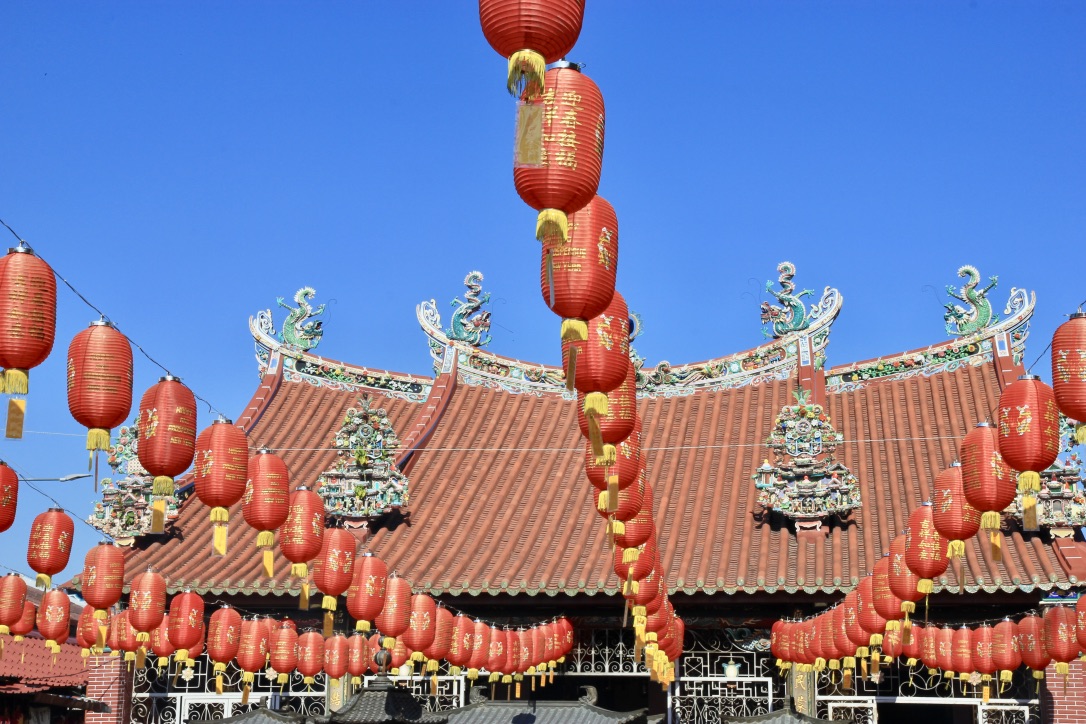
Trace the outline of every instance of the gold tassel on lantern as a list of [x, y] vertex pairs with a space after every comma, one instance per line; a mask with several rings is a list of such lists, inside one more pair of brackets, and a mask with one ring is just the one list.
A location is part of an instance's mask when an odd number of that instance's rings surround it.
[[210, 512], [210, 519], [213, 525], [213, 551], [215, 555], [224, 556], [227, 548], [227, 524], [229, 520], [229, 512], [226, 508], [220, 507], [214, 507]]
[[363, 632], [368, 632], [371, 630], [371, 626], [370, 621], [360, 620], [356, 622], [356, 631]]
[[51, 587], [51, 576], [43, 573], [39, 573], [36, 577], [36, 586], [46, 590]]
[[1001, 517], [999, 512], [993, 511], [987, 511], [982, 514], [980, 525], [981, 529], [989, 531], [990, 535], [991, 554], [994, 561], [998, 562], [1002, 560], [1002, 539], [1000, 531], [1001, 523]]
[[615, 446], [610, 444], [604, 444], [602, 448], [602, 455], [596, 458], [596, 466], [612, 466], [616, 463], [617, 457], [617, 452]]
[[1018, 490], [1023, 493], [1034, 492], [1039, 492], [1041, 488], [1041, 479], [1039, 473], [1032, 471], [1024, 471], [1019, 473], [1018, 478]]
[[951, 540], [948, 545], [947, 558], [963, 558], [965, 555], [965, 543], [961, 540]]
[[918, 581], [917, 587], [917, 591], [925, 595], [929, 595], [933, 590], [933, 583], [932, 579], [923, 578]]
[[534, 50], [524, 49], [516, 52], [509, 56], [507, 72], [507, 87], [510, 94], [525, 100], [531, 100], [540, 96], [544, 90], [545, 66], [545, 60], [543, 56]]
[[[588, 337], [587, 324], [584, 320], [573, 318], [563, 319], [561, 330], [561, 341], [580, 342], [586, 341]], [[575, 388], [576, 363], [579, 347], [574, 343], [569, 349], [565, 372], [567, 390], [571, 391]]]
[[1075, 431], [1075, 439], [1077, 444], [1086, 444], [1086, 422], [1077, 424]]
[[89, 451], [109, 450], [110, 445], [110, 430], [101, 428], [88, 428], [86, 448]]
[[174, 479], [169, 476], [156, 476], [153, 481], [152, 494], [158, 496], [173, 496], [175, 493]]
[[558, 209], [547, 208], [540, 211], [537, 218], [536, 239], [542, 242], [555, 242], [559, 244], [564, 244], [568, 242], [568, 219], [566, 213]]
[[1, 386], [4, 393], [11, 395], [24, 395], [28, 393], [28, 370], [15, 368], [8, 368], [3, 371], [3, 378]]

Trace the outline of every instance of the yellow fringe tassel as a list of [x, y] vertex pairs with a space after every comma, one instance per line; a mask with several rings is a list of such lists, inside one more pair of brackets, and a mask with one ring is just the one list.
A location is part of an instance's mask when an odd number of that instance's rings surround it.
[[932, 579], [923, 578], [918, 581], [917, 587], [917, 591], [926, 595], [930, 594], [933, 590], [933, 583]]
[[415, 662], [426, 662], [426, 656], [420, 651], [413, 651], [410, 657], [410, 661]]
[[617, 451], [614, 445], [608, 444], [604, 444], [602, 447], [602, 455], [596, 458], [596, 465], [605, 467], [615, 465], [617, 458]]
[[963, 558], [965, 555], [965, 543], [961, 540], [951, 540], [949, 543], [947, 553], [947, 558]]
[[396, 639], [392, 637], [384, 637], [381, 642], [382, 647], [390, 651], [395, 648]]
[[337, 600], [334, 596], [324, 595], [322, 601], [322, 609], [329, 611], [337, 611]]
[[164, 532], [165, 520], [165, 500], [157, 499], [152, 501], [152, 519], [150, 532], [153, 534], [160, 534]]
[[28, 394], [28, 370], [16, 368], [10, 368], [3, 371], [3, 388], [7, 395]]
[[888, 620], [886, 623], [886, 631], [896, 631], [901, 629], [901, 620]]
[[588, 336], [587, 324], [584, 320], [575, 318], [567, 318], [562, 320], [561, 331], [561, 341], [586, 341]]
[[39, 573], [36, 577], [36, 586], [47, 590], [51, 585], [51, 576], [43, 573]]
[[299, 578], [304, 578], [308, 576], [308, 567], [306, 563], [293, 563], [291, 567], [291, 576]]
[[1086, 444], [1086, 423], [1079, 423], [1076, 428], [1075, 433], [1075, 439], [1077, 444]]
[[613, 520], [609, 522], [610, 527], [610, 531], [613, 536], [621, 535], [625, 535], [625, 527], [623, 521]]
[[568, 219], [566, 213], [560, 210], [547, 208], [540, 211], [537, 218], [536, 239], [542, 242], [549, 243], [556, 242], [560, 244], [568, 243]]
[[883, 634], [874, 633], [870, 635], [869, 646], [872, 647], [881, 646], [883, 643]]
[[509, 56], [507, 71], [507, 88], [510, 94], [524, 100], [531, 100], [540, 96], [543, 92], [546, 67], [544, 57], [536, 51], [529, 49], [522, 49]]
[[599, 392], [591, 392], [586, 395], [584, 406], [584, 412], [586, 416], [604, 416], [608, 414], [609, 406], [607, 394]]
[[640, 553], [639, 549], [635, 548], [628, 548], [623, 551], [623, 563], [630, 564], [635, 562], [639, 559]]
[[103, 450], [108, 450], [110, 446], [110, 430], [101, 428], [90, 428], [88, 431], [86, 449], [90, 451]]
[[175, 492], [174, 479], [169, 476], [156, 476], [153, 481], [152, 494], [160, 496], [173, 496]]
[[275, 541], [274, 536], [274, 532], [269, 530], [268, 530], [258, 532], [256, 543], [257, 548], [265, 548], [274, 546]]
[[371, 629], [370, 621], [360, 620], [356, 622], [356, 631], [363, 632], [369, 632]]
[[1018, 478], [1018, 490], [1021, 492], [1039, 492], [1041, 479], [1039, 473], [1034, 471], [1024, 471], [1019, 473]]
[[271, 578], [274, 576], [274, 555], [272, 550], [263, 550], [263, 569], [266, 577]]
[[982, 514], [980, 528], [986, 530], [998, 530], [1001, 526], [1001, 517], [998, 511], [987, 511]]

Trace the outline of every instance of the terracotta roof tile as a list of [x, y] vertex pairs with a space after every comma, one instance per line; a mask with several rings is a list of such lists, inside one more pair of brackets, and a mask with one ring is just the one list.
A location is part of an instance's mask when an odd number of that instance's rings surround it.
[[35, 635], [14, 643], [11, 637], [5, 636], [3, 655], [0, 659], [0, 693], [27, 693], [56, 688], [81, 687], [86, 685], [89, 679], [90, 670], [86, 668], [79, 646], [63, 643], [55, 660], [52, 653], [45, 647], [43, 639]]

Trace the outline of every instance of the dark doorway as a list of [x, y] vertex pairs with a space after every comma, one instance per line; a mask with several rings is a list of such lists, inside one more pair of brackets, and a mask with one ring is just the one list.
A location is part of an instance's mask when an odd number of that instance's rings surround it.
[[880, 724], [915, 724], [920, 721], [926, 724], [974, 724], [976, 708], [967, 705], [933, 704], [915, 704], [893, 703], [877, 703], [878, 720]]

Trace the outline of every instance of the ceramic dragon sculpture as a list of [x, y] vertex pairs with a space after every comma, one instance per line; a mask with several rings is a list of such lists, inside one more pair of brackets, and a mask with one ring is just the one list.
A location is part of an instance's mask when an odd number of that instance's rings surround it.
[[298, 307], [292, 307], [285, 303], [282, 297], [277, 298], [278, 305], [290, 311], [283, 323], [279, 337], [284, 344], [292, 346], [302, 350], [309, 350], [315, 348], [319, 343], [323, 334], [322, 321], [311, 319], [325, 312], [325, 305], [321, 304], [314, 309], [308, 301], [317, 294], [313, 288], [307, 286], [298, 290], [293, 298]]
[[998, 276], [989, 276], [989, 285], [979, 289], [980, 275], [976, 267], [964, 264], [958, 271], [958, 276], [968, 280], [957, 292], [952, 284], [946, 287], [948, 293], [951, 297], [968, 305], [966, 308], [952, 302], [944, 305], [947, 311], [944, 315], [947, 333], [951, 335], [966, 336], [977, 332], [999, 321], [986, 294], [997, 286]]
[[767, 331], [764, 335], [779, 338], [787, 334], [807, 329], [811, 322], [807, 309], [801, 299], [814, 294], [813, 290], [805, 289], [795, 294], [796, 287], [792, 280], [795, 275], [795, 265], [787, 261], [778, 264], [777, 270], [780, 274], [778, 281], [781, 288], [780, 292], [775, 291], [771, 280], [766, 282], [766, 291], [771, 294], [780, 302], [781, 306], [774, 305], [764, 301], [761, 306], [761, 320], [763, 324], [771, 324], [772, 335]]
[[462, 302], [459, 297], [453, 299], [450, 305], [456, 308], [451, 317], [450, 328], [445, 331], [450, 340], [462, 341], [477, 347], [485, 346], [492, 340], [488, 332], [491, 324], [489, 311], [481, 310], [482, 306], [490, 301], [490, 292], [481, 294], [483, 275], [480, 271], [472, 271], [465, 278], [464, 283], [468, 290]]

